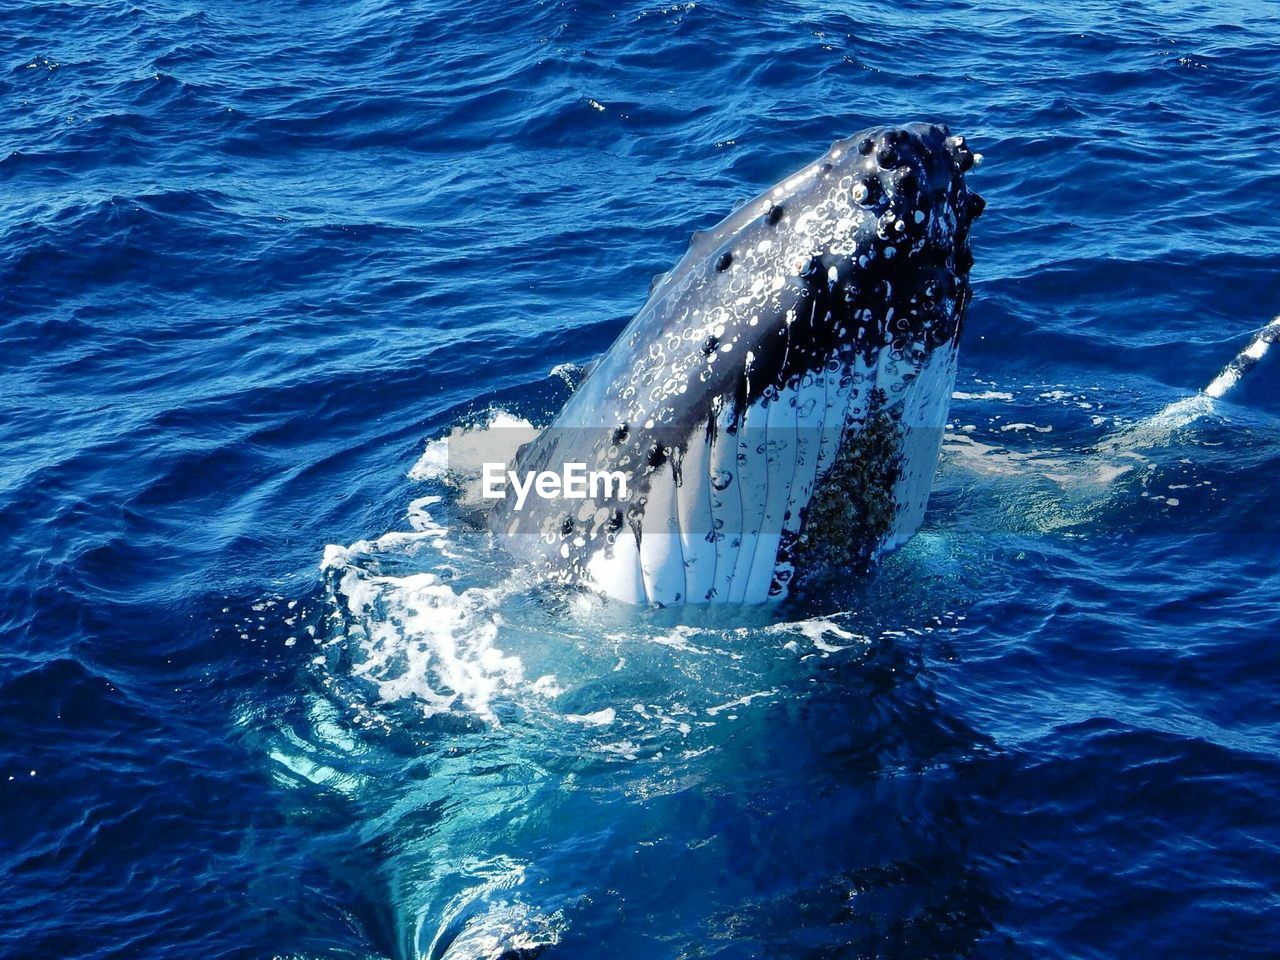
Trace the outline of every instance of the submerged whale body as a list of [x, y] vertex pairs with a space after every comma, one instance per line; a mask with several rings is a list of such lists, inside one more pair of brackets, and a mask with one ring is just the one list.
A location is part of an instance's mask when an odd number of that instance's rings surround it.
[[865, 131], [834, 144], [823, 156], [746, 203], [708, 232], [696, 234], [680, 263], [654, 281], [648, 300], [544, 432], [519, 450], [512, 475], [564, 474], [567, 464], [590, 476], [572, 496], [504, 496], [488, 513], [488, 526], [509, 551], [621, 601], [658, 604], [755, 603], [776, 599], [834, 573], [860, 569], [910, 537], [922, 521], [948, 411], [965, 311], [970, 298], [969, 226], [985, 205], [964, 181], [977, 156], [942, 125], [914, 124]]

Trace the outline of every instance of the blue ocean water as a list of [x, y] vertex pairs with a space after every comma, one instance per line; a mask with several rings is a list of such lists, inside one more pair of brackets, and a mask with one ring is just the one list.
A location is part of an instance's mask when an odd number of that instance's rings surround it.
[[[29, 2], [0, 8], [0, 324], [0, 529], [8, 549], [0, 576], [0, 956], [129, 958], [507, 956], [606, 957], [1264, 957], [1280, 943], [1280, 664], [1275, 487], [1280, 477], [1280, 392], [1266, 367], [1210, 413], [1120, 448], [1107, 440], [1195, 392], [1280, 308], [1280, 26], [1266, 4], [1239, 2], [634, 3], [160, 2]], [[943, 120], [986, 156], [970, 180], [989, 202], [974, 235], [974, 287], [950, 432], [926, 527], [908, 547], [828, 604], [705, 616], [623, 609], [542, 589], [448, 523], [448, 494], [429, 468], [438, 438], [496, 415], [543, 420], [565, 392], [556, 365], [586, 362], [608, 345], [694, 231], [862, 126], [910, 119]]]

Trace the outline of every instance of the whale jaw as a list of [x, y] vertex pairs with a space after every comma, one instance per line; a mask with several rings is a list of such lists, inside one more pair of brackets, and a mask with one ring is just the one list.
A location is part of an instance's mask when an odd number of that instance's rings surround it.
[[517, 512], [504, 500], [491, 513], [490, 526], [510, 551], [541, 561], [554, 576], [580, 581], [619, 601], [662, 604], [753, 603], [779, 598], [828, 574], [858, 570], [906, 540], [921, 523], [946, 419], [969, 289], [969, 226], [983, 207], [964, 182], [976, 156], [944, 127], [915, 124], [865, 132], [833, 145], [826, 155], [739, 208], [716, 228], [696, 237], [681, 263], [655, 283], [648, 301], [546, 431], [520, 453], [516, 466], [536, 471], [574, 460], [589, 469], [621, 471], [631, 479], [626, 493], [570, 502], [540, 501]]
[[923, 520], [954, 383], [958, 350], [953, 343], [934, 350], [889, 405], [880, 401], [875, 383], [900, 383], [890, 357], [881, 357], [887, 368], [869, 365], [808, 376], [747, 409], [736, 426], [725, 411], [715, 427], [687, 440], [678, 470], [664, 471], [650, 481], [638, 531], [628, 529], [588, 559], [585, 581], [601, 593], [625, 602], [665, 604], [754, 603], [773, 601], [836, 576], [864, 571], [879, 557], [907, 541]]

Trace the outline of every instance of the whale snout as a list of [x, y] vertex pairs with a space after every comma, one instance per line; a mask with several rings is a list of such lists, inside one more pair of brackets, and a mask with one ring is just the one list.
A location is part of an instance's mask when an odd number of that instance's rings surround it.
[[982, 158], [973, 151], [963, 136], [953, 135], [944, 124], [912, 123], [900, 126], [870, 129], [833, 145], [829, 153], [836, 173], [853, 177], [852, 198], [859, 207], [880, 214], [878, 232], [881, 240], [908, 239], [925, 231], [916, 229], [935, 217], [945, 217], [952, 236], [946, 237], [964, 246], [971, 222], [985, 210], [985, 201], [967, 188], [966, 175]]
[[899, 126], [873, 128], [834, 143], [824, 156], [807, 169], [808, 179], [787, 199], [795, 215], [781, 223], [792, 228], [790, 252], [796, 272], [790, 283], [798, 290], [798, 315], [809, 315], [815, 322], [800, 328], [778, 326], [786, 340], [785, 362], [775, 371], [769, 368], [770, 380], [782, 383], [793, 368], [822, 361], [833, 352], [870, 355], [887, 346], [897, 359], [917, 368], [934, 348], [957, 340], [970, 294], [969, 274], [973, 261], [969, 245], [970, 226], [986, 204], [968, 188], [966, 176], [979, 160], [963, 137], [954, 135], [942, 124], [912, 123]]

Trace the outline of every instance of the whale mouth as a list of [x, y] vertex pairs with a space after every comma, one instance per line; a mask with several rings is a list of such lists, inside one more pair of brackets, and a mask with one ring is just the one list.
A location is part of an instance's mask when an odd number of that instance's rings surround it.
[[623, 600], [654, 603], [757, 602], [785, 595], [812, 569], [854, 570], [906, 540], [921, 522], [955, 378], [956, 352], [970, 295], [970, 227], [985, 203], [967, 188], [966, 175], [981, 158], [943, 125], [917, 123], [869, 130], [833, 144], [824, 155], [742, 206], [711, 230], [696, 234], [681, 262], [654, 282], [648, 301], [580, 386], [550, 428], [521, 450], [516, 465], [524, 474], [561, 473], [574, 461], [592, 473], [623, 475], [628, 483], [571, 501], [498, 504], [490, 525], [513, 553], [543, 558], [554, 571]]

